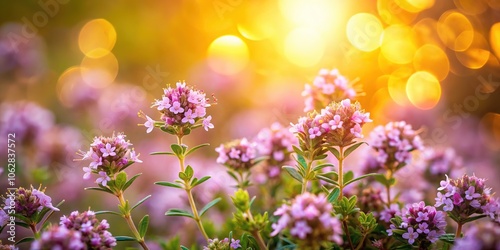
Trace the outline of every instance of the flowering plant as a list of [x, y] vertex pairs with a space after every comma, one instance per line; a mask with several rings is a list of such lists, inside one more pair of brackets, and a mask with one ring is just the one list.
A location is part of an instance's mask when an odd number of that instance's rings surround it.
[[[210, 174], [205, 158], [192, 166], [185, 161], [211, 144], [204, 143], [189, 147], [186, 143], [197, 127], [202, 134], [216, 128], [206, 110], [213, 105], [202, 91], [181, 82], [164, 89], [162, 97], [154, 101], [150, 106], [159, 112], [157, 121], [139, 110], [147, 134], [161, 132], [174, 137], [176, 142], [170, 144], [169, 150], [152, 152], [151, 155], [170, 156], [161, 163], [178, 165], [177, 178], [153, 182], [157, 185], [171, 188], [166, 193], [155, 195], [154, 209], [163, 209], [159, 201], [175, 199], [175, 208], [168, 208], [165, 214], [167, 218], [146, 214], [136, 224], [136, 209], [153, 196], [148, 194], [131, 205], [124, 193], [138, 187], [139, 173], [129, 177], [129, 173], [140, 168], [131, 167], [135, 162], [150, 167], [147, 159], [140, 157], [124, 133], [114, 133], [110, 136], [95, 136], [86, 151], [79, 150], [80, 160], [84, 162], [83, 179], [93, 179], [95, 184], [85, 189], [111, 194], [118, 199], [118, 210], [73, 212], [60, 217], [59, 223], [50, 223], [52, 213], [59, 212], [62, 202], [55, 206], [42, 188], [18, 188], [2, 197], [5, 207], [0, 212], [0, 231], [8, 227], [11, 214], [18, 224], [31, 230], [33, 236], [15, 243], [21, 245], [31, 241], [31, 249], [110, 249], [122, 247], [130, 241], [146, 250], [157, 244], [162, 249], [188, 249], [179, 237], [166, 240], [149, 236], [151, 224], [178, 223], [172, 216], [190, 219], [177, 232], [190, 232], [189, 227], [198, 228], [195, 233], [182, 240], [196, 249], [326, 249], [427, 249], [471, 246], [490, 247], [497, 243], [482, 236], [479, 232], [497, 235], [500, 207], [490, 188], [485, 186], [485, 179], [467, 175], [450, 179], [446, 174], [461, 168], [462, 161], [454, 160], [456, 154], [425, 150], [418, 131], [404, 121], [392, 122], [374, 128], [365, 142], [363, 127], [373, 121], [358, 101], [353, 100], [358, 94], [337, 71], [321, 71], [313, 86], [306, 87], [306, 114], [288, 127], [275, 123], [255, 135], [223, 143], [208, 152], [216, 155], [212, 161], [218, 164], [217, 172]], [[430, 201], [406, 202], [401, 195], [404, 189], [395, 194], [391, 191], [397, 187], [398, 173], [412, 169], [414, 163], [419, 174], [445, 175], [446, 179], [440, 182], [439, 187], [432, 181], [425, 185], [438, 188], [434, 206], [425, 205]], [[99, 218], [108, 215], [117, 215], [125, 220], [132, 236], [113, 236], [116, 220]], [[467, 229], [461, 228], [464, 224], [481, 219], [493, 221]], [[213, 182], [225, 176], [229, 178], [221, 183], [227, 189], [213, 189]], [[368, 167], [356, 168], [352, 161], [362, 157]], [[453, 225], [447, 225], [447, 217], [457, 223], [456, 233], [447, 233]], [[423, 162], [417, 162], [412, 155], [424, 152]], [[216, 190], [208, 200], [201, 191], [209, 192]], [[166, 175], [159, 178], [172, 178], [167, 171], [157, 171]], [[235, 188], [233, 195], [227, 198], [230, 188]], [[221, 174], [225, 169], [229, 175]], [[9, 245], [0, 247], [14, 248]]]

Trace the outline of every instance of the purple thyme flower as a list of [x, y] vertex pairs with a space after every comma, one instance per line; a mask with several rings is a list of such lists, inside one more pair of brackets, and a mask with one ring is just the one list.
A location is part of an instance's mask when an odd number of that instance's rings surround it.
[[474, 214], [481, 214], [490, 215], [495, 213], [497, 208], [493, 205], [495, 201], [491, 196], [491, 189], [485, 186], [485, 179], [474, 176], [463, 175], [461, 178], [450, 180], [446, 175], [446, 180], [441, 182], [441, 187], [439, 187], [435, 207], [440, 207], [444, 204], [443, 211], [451, 212], [457, 219], [465, 219]]
[[59, 209], [53, 206], [51, 202], [51, 198], [44, 193], [45, 189], [41, 191], [33, 188], [27, 189], [20, 187], [15, 190], [16, 191], [11, 193], [7, 193], [6, 198], [2, 196], [5, 205], [2, 209], [14, 209], [16, 214], [21, 215], [28, 218], [32, 218], [38, 214], [43, 208], [47, 208], [55, 211], [59, 211]]
[[235, 140], [225, 144], [221, 144], [216, 150], [219, 154], [217, 159], [217, 163], [222, 164], [226, 166], [231, 169], [238, 171], [243, 171], [248, 170], [254, 165], [253, 161], [256, 157], [257, 152], [255, 143], [249, 141], [245, 138], [239, 140]]
[[445, 233], [446, 222], [444, 213], [436, 210], [434, 206], [425, 206], [424, 202], [420, 202], [418, 203], [408, 204], [402, 212], [401, 217], [402, 221], [400, 225], [391, 224], [391, 228], [386, 231], [392, 234], [398, 232], [393, 229], [404, 229], [407, 231], [401, 235], [403, 238], [408, 240], [408, 244], [413, 245], [416, 243], [416, 245], [424, 248], [429, 246], [433, 243], [437, 241], [439, 237]]
[[116, 240], [108, 230], [109, 229], [109, 225], [106, 220], [99, 221], [96, 217], [94, 212], [89, 210], [81, 213], [77, 211], [72, 212], [68, 217], [64, 216], [60, 218], [60, 226], [66, 227], [67, 229], [79, 231], [81, 235], [81, 241], [90, 249], [110, 249], [116, 245]]
[[255, 139], [257, 150], [259, 155], [268, 157], [263, 166], [266, 173], [265, 179], [274, 179], [280, 176], [281, 170], [281, 166], [285, 165], [286, 162], [290, 161], [290, 154], [293, 150], [292, 145], [297, 144], [297, 138], [290, 132], [288, 128], [283, 127], [281, 124], [276, 122], [272, 124], [270, 128], [265, 128], [260, 131]]
[[406, 164], [410, 162], [411, 158], [410, 152], [414, 150], [422, 150], [423, 148], [422, 142], [416, 131], [412, 130], [412, 126], [403, 121], [398, 122], [391, 122], [383, 126], [376, 127], [371, 133], [369, 143], [377, 152], [377, 161], [386, 167], [394, 170], [398, 164]]
[[380, 213], [380, 220], [384, 221], [384, 222], [388, 223], [391, 221], [389, 220], [393, 218], [396, 216], [401, 216], [401, 211], [398, 204], [391, 204], [390, 207], [385, 207]]
[[82, 236], [80, 231], [74, 230], [69, 229], [63, 226], [53, 226], [43, 232], [40, 238], [34, 241], [31, 246], [31, 250], [43, 250], [62, 249], [83, 250], [87, 249], [86, 245], [82, 241]]
[[37, 104], [30, 102], [20, 101], [13, 103], [3, 103], [0, 107], [0, 135], [6, 138], [8, 133], [15, 133], [16, 137], [16, 142], [25, 146], [36, 146], [42, 135], [50, 129], [54, 124], [54, 116], [51, 111], [41, 107]]
[[208, 241], [208, 245], [203, 247], [203, 250], [224, 250], [237, 249], [241, 247], [240, 243], [240, 240], [231, 239], [231, 241], [227, 238], [220, 240], [217, 238], [213, 238], [215, 239], [209, 239]]
[[352, 80], [350, 83], [344, 76], [339, 73], [337, 69], [329, 70], [325, 69], [321, 69], [311, 85], [307, 83], [302, 94], [305, 98], [305, 105], [304, 112], [307, 112], [320, 109], [326, 106], [333, 101], [340, 101], [346, 99], [352, 99], [359, 95], [359, 89]]
[[155, 121], [140, 111], [139, 116], [143, 117], [147, 120], [143, 125], [148, 128], [147, 130], [148, 134], [155, 126], [166, 128], [173, 126], [176, 133], [183, 133], [181, 128], [193, 128], [198, 127], [200, 120], [205, 130], [213, 128], [213, 124], [211, 122], [211, 116], [206, 117], [206, 109], [212, 105], [208, 103], [205, 93], [192, 87], [187, 87], [185, 82], [177, 82], [175, 88], [169, 86], [168, 88], [164, 89], [164, 94], [161, 99], [156, 100], [151, 107], [156, 107], [161, 114], [161, 121]]
[[135, 150], [128, 147], [132, 145], [129, 141], [125, 140], [126, 135], [119, 133], [121, 134], [115, 134], [111, 137], [99, 136], [101, 137], [95, 137], [88, 151], [83, 151], [81, 149], [79, 153], [82, 158], [78, 160], [90, 160], [89, 166], [83, 168], [84, 172], [84, 179], [88, 179], [91, 173], [97, 174], [100, 176], [95, 182], [105, 186], [114, 176], [114, 175], [135, 162], [141, 163], [142, 161], [138, 159], [139, 154], [136, 154]]
[[321, 194], [317, 196], [309, 193], [305, 193], [296, 197], [292, 200], [291, 205], [284, 204], [273, 213], [275, 215], [280, 217], [277, 222], [272, 225], [273, 231], [270, 236], [274, 236], [283, 231], [288, 230], [292, 236], [297, 238], [306, 245], [316, 244], [327, 241], [333, 241], [338, 244], [342, 244], [342, 231], [340, 221], [330, 213], [333, 209], [332, 205], [327, 200], [325, 196]]
[[348, 98], [340, 102], [333, 102], [323, 109], [318, 114], [316, 111], [308, 113], [306, 117], [301, 117], [297, 124], [292, 124], [291, 132], [295, 133], [299, 140], [300, 147], [304, 151], [308, 151], [313, 152], [315, 149], [323, 147], [324, 143], [330, 146], [347, 146], [353, 143], [355, 139], [362, 138], [361, 129], [364, 124], [372, 121], [369, 117], [369, 113], [365, 113], [358, 102], [352, 104]]

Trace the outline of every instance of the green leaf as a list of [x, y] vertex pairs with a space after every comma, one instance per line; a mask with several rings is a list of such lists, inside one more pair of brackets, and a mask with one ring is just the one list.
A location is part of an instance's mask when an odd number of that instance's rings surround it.
[[238, 181], [238, 179], [236, 175], [233, 171], [229, 170], [227, 172], [234, 180]]
[[334, 165], [330, 163], [322, 163], [324, 164], [320, 164], [314, 167], [313, 170], [314, 171], [318, 171], [324, 168], [329, 167], [333, 167]]
[[185, 173], [188, 180], [189, 180], [193, 177], [194, 173], [194, 172], [193, 168], [189, 165], [188, 164], [184, 172]]
[[216, 204], [223, 199], [219, 197], [220, 198], [217, 198], [208, 203], [199, 211], [200, 217], [210, 208]]
[[385, 180], [385, 178], [382, 174], [374, 173], [371, 173], [363, 175], [351, 180], [344, 183], [344, 187], [350, 184], [360, 180], [368, 177], [373, 176], [376, 178], [378, 177], [376, 176], [382, 176]]
[[172, 126], [165, 124], [165, 126], [160, 127], [161, 130], [170, 134], [175, 135], [176, 135], [177, 132], [176, 131], [173, 126]]
[[202, 144], [195, 146], [189, 150], [187, 152], [185, 155], [186, 156], [190, 154], [203, 147], [211, 145], [209, 143], [205, 143], [203, 144]]
[[188, 217], [194, 219], [194, 216], [189, 212], [184, 210], [176, 209], [170, 209], [164, 214], [167, 216], [181, 216]]
[[439, 237], [439, 241], [440, 240], [449, 244], [454, 244], [455, 236], [455, 234], [447, 233], [449, 234], [444, 234]]
[[297, 155], [297, 161], [301, 167], [305, 170], [307, 170], [308, 166], [306, 162], [304, 157], [301, 155]]
[[191, 133], [191, 129], [187, 127], [185, 127], [182, 129], [183, 135], [189, 135]]
[[142, 173], [140, 173], [135, 175], [127, 181], [123, 187], [123, 191], [125, 191], [141, 174], [142, 176]]
[[144, 237], [147, 231], [149, 223], [149, 215], [146, 214], [140, 221], [139, 224], [139, 234], [141, 238], [145, 238]]
[[[344, 173], [343, 180], [344, 183], [348, 182], [354, 178], [354, 173], [351, 171], [347, 171], [349, 172]], [[345, 187], [345, 184], [344, 185]]]
[[327, 155], [325, 154], [322, 154], [315, 156], [314, 160], [323, 160], [323, 159], [327, 158]]
[[175, 153], [171, 152], [154, 152], [150, 153], [150, 155], [175, 155]]
[[356, 143], [345, 150], [344, 154], [344, 158], [348, 156], [349, 155], [360, 146], [363, 144], [365, 144], [369, 145], [365, 142], [360, 142]]
[[184, 156], [184, 152], [182, 147], [180, 145], [176, 144], [172, 144], [171, 147], [172, 150], [177, 157], [182, 157]]
[[282, 168], [286, 170], [293, 178], [300, 182], [304, 181], [303, 180], [303, 177], [299, 174], [295, 168], [290, 166], [283, 166]]
[[127, 181], [127, 176], [126, 172], [121, 172], [117, 174], [115, 182], [116, 187], [120, 190], [124, 187]]
[[116, 241], [136, 241], [138, 240], [134, 238], [129, 236], [115, 236], [114, 239], [115, 237]]
[[84, 188], [84, 190], [91, 190], [100, 191], [112, 194], [114, 195], [114, 194], [109, 188], [105, 187], [104, 188], [102, 187], [86, 187], [88, 188]]
[[327, 198], [328, 202], [333, 203], [337, 200], [340, 194], [340, 189], [337, 187], [336, 187], [328, 194]]
[[292, 145], [294, 152], [298, 155], [304, 155], [304, 153], [301, 149], [294, 145]]
[[379, 174], [378, 175], [374, 175], [375, 180], [380, 183], [384, 185], [385, 186], [391, 186], [395, 184], [396, 180], [395, 178], [392, 178], [388, 180], [385, 175]]
[[338, 187], [339, 186], [338, 182], [333, 180], [327, 176], [320, 174], [315, 176], [317, 177], [315, 178], [317, 178], [333, 185]]
[[463, 219], [461, 220], [462, 224], [477, 220], [483, 218], [487, 216], [488, 215], [480, 215], [476, 216], [470, 217], [466, 219]]
[[35, 240], [33, 237], [26, 237], [22, 239], [15, 243], [15, 245], [16, 245], [27, 242], [31, 242]]
[[189, 180], [189, 179], [185, 173], [183, 172], [179, 172], [178, 176], [181, 180], [185, 180], [183, 181]]
[[135, 209], [136, 207], [140, 205], [152, 196], [153, 195], [149, 195], [147, 196], [141, 200], [136, 203], [131, 209], [131, 211]]
[[111, 214], [115, 215], [122, 216], [120, 213], [113, 211], [108, 211], [104, 210], [106, 211], [99, 211], [95, 212], [96, 215], [105, 214]]
[[181, 248], [181, 250], [188, 250], [190, 249], [182, 245], [180, 246]]
[[328, 147], [328, 149], [338, 160], [340, 157], [340, 153], [336, 148], [332, 147]]
[[201, 178], [192, 184], [192, 187], [194, 187], [201, 184], [211, 178], [211, 176], [205, 176]]

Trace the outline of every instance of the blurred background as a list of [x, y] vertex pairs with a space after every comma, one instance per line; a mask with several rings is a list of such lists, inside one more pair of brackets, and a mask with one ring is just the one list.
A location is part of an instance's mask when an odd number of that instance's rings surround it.
[[[216, 97], [219, 103], [208, 110], [216, 129], [209, 132], [197, 131], [185, 140], [189, 146], [209, 141], [212, 146], [202, 150], [191, 161], [197, 172], [214, 175], [211, 186], [197, 196], [202, 203], [219, 194], [226, 196], [234, 190], [226, 185], [229, 180], [223, 167], [215, 163], [215, 146], [235, 138], [255, 136], [259, 130], [277, 121], [286, 125], [304, 115], [304, 100], [301, 94], [306, 83], [310, 83], [322, 68], [339, 70], [342, 75], [362, 86], [363, 94], [356, 98], [370, 114], [375, 123], [365, 126], [365, 137], [374, 126], [397, 120], [405, 120], [420, 130], [426, 145], [453, 147], [464, 160], [468, 172], [492, 179], [498, 175], [500, 144], [500, 35], [500, 0], [385, 0], [369, 1], [285, 0], [277, 1], [219, 0], [193, 1], [95, 1], [42, 0], [3, 3], [0, 12], [0, 134], [17, 133], [17, 184], [24, 186], [44, 184], [55, 202], [65, 199], [61, 215], [77, 209], [116, 209], [117, 200], [82, 189], [96, 184], [83, 180], [83, 163], [73, 161], [78, 149], [86, 150], [94, 136], [125, 132], [144, 162], [129, 168], [130, 174], [143, 173], [128, 196], [134, 202], [149, 194], [154, 195], [137, 214], [148, 212], [155, 216], [151, 235], [162, 239], [175, 235], [178, 224], [195, 230], [194, 224], [181, 219], [163, 217], [165, 211], [185, 201], [181, 192], [153, 185], [154, 181], [175, 180], [178, 166], [173, 159], [162, 156], [150, 156], [149, 152], [166, 150], [175, 139], [157, 130], [148, 135], [136, 114], [140, 109], [153, 118], [159, 118], [156, 110], [148, 108], [155, 98], [160, 98], [166, 85], [184, 81]], [[220, 213], [212, 212], [213, 228], [220, 228], [224, 222], [224, 213], [231, 213], [228, 202], [219, 206]], [[127, 233], [112, 225], [123, 221], [110, 219], [113, 235]], [[6, 144], [2, 142], [0, 158], [6, 159]], [[4, 190], [7, 176], [4, 171], [0, 185]], [[193, 235], [183, 235], [185, 242]]]

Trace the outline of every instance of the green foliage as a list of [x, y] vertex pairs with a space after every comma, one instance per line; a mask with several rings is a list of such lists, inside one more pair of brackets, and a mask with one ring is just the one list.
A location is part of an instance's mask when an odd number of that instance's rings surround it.
[[194, 219], [194, 216], [189, 212], [184, 210], [178, 209], [170, 209], [164, 214], [167, 216], [179, 216], [188, 217]]
[[350, 198], [344, 197], [335, 204], [334, 205], [334, 211], [338, 214], [340, 215], [340, 219], [342, 220], [346, 220], [349, 216], [355, 215], [360, 209], [356, 207], [357, 200], [357, 196], [351, 196]]
[[344, 151], [344, 155], [343, 156], [344, 158], [348, 156], [349, 155], [360, 146], [363, 144], [365, 144], [369, 145], [365, 142], [357, 142], [359, 143], [355, 143]]
[[199, 212], [199, 216], [202, 216], [207, 210], [215, 205], [220, 201], [223, 199], [219, 197], [220, 198], [217, 198], [206, 204]]
[[239, 211], [244, 212], [250, 209], [250, 200], [249, 195], [247, 191], [242, 189], [238, 189], [231, 198], [235, 207], [236, 207]]
[[146, 234], [149, 224], [149, 215], [146, 214], [141, 220], [139, 223], [139, 234], [141, 238], [144, 238]]
[[149, 195], [139, 201], [132, 207], [130, 211], [134, 210], [134, 209], [140, 205], [152, 196], [153, 195]]
[[362, 235], [366, 235], [372, 232], [377, 226], [377, 222], [375, 218], [372, 213], [365, 214], [364, 212], [360, 211], [359, 214], [358, 220], [360, 225], [359, 229]]

